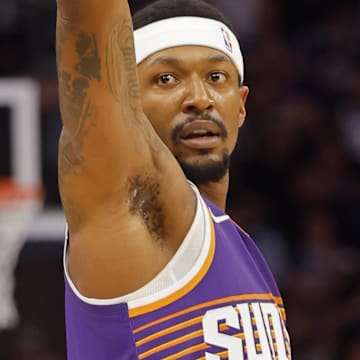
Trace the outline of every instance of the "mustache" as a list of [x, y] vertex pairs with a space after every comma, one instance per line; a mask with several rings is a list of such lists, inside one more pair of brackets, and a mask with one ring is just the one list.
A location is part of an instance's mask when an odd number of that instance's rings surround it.
[[191, 115], [188, 117], [181, 123], [177, 125], [172, 129], [171, 134], [171, 139], [174, 141], [178, 138], [180, 133], [184, 127], [188, 124], [193, 122], [197, 120], [206, 120], [211, 121], [216, 124], [219, 129], [220, 129], [220, 137], [224, 139], [228, 137], [228, 132], [225, 126], [222, 121], [208, 112], [205, 112], [200, 115]]

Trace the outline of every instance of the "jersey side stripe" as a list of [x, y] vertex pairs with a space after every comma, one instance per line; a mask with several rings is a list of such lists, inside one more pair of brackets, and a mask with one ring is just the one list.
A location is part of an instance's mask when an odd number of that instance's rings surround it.
[[[202, 322], [203, 316], [199, 316], [197, 317], [189, 320], [182, 323], [180, 323], [148, 336], [136, 342], [136, 346], [139, 347], [145, 344], [158, 339], [162, 337], [194, 325], [200, 324]], [[222, 324], [219, 326], [220, 330], [224, 331], [229, 330], [229, 328], [226, 324]], [[255, 330], [254, 335], [255, 339], [258, 339], [258, 332], [256, 331]], [[252, 323], [255, 327], [255, 324], [256, 326], [255, 319], [252, 319]]]
[[209, 349], [209, 346], [207, 344], [203, 343], [201, 343], [201, 344], [190, 347], [182, 351], [164, 358], [161, 360], [177, 360], [184, 356], [192, 354], [196, 352], [205, 350]]
[[[200, 330], [187, 335], [168, 342], [157, 347], [155, 347], [139, 355], [139, 359], [143, 360], [152, 355], [154, 355], [173, 346], [175, 346], [187, 341], [199, 337], [200, 339], [203, 335], [203, 331]], [[210, 348], [208, 345], [202, 342], [197, 345], [189, 347], [179, 352], [173, 354], [163, 359], [173, 360], [178, 359], [183, 356], [191, 354], [200, 350], [205, 350]], [[239, 332], [232, 335], [233, 336], [243, 340], [246, 338], [243, 332]], [[219, 326], [221, 331], [228, 330], [229, 328], [225, 323]], [[261, 353], [262, 349], [261, 344], [255, 344], [257, 352]], [[259, 339], [257, 330], [254, 334], [255, 340]], [[227, 356], [227, 351], [223, 352], [217, 355], [223, 356]], [[245, 345], [244, 350], [245, 354], [247, 353], [247, 349]]]
[[182, 323], [180, 323], [165, 329], [157, 332], [138, 341], [136, 343], [137, 346], [141, 346], [149, 342], [157, 339], [163, 336], [165, 336], [177, 331], [182, 330], [188, 327], [199, 324], [201, 323], [203, 316], [200, 316], [189, 320]]
[[194, 332], [184, 335], [186, 336], [179, 337], [175, 339], [161, 345], [153, 348], [139, 355], [140, 360], [150, 356], [155, 354], [161, 351], [166, 350], [174, 346], [184, 343], [184, 342], [198, 338], [202, 338], [203, 334], [203, 330], [199, 330]]
[[242, 302], [247, 302], [259, 301], [263, 300], [268, 301], [270, 300], [275, 302], [277, 306], [281, 309], [283, 305], [281, 297], [277, 297], [270, 293], [263, 294], [252, 294], [240, 295], [222, 298], [206, 302], [193, 306], [172, 314], [156, 320], [152, 322], [148, 323], [133, 330], [133, 333], [136, 334], [146, 329], [164, 322], [192, 312], [208, 307], [215, 306], [221, 304], [226, 305], [227, 303]]
[[[175, 353], [165, 358], [162, 359], [164, 360], [175, 360], [179, 359], [184, 356], [203, 350], [204, 351], [208, 350], [211, 348], [205, 343], [201, 343], [201, 344], [193, 346], [183, 350], [183, 351]], [[243, 333], [240, 333], [232, 335], [240, 339], [244, 340], [245, 338]], [[218, 353], [219, 356], [224, 357], [228, 356], [228, 351], [223, 351], [225, 352]], [[260, 344], [256, 344], [256, 350], [261, 353], [261, 346]], [[245, 345], [244, 349], [244, 353], [247, 354], [247, 349]], [[201, 358], [199, 359], [205, 359], [205, 357]]]
[[[227, 358], [228, 356], [228, 351], [225, 351], [215, 354], [221, 358]], [[258, 353], [261, 353], [261, 346], [258, 344], [256, 344], [256, 349]], [[200, 357], [202, 358], [198, 358], [195, 360], [206, 360], [206, 357]], [[245, 345], [244, 349], [244, 353], [247, 354], [247, 348]]]

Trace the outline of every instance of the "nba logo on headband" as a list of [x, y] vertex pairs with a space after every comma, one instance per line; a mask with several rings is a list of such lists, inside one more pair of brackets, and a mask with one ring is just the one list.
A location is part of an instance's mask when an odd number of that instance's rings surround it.
[[224, 40], [225, 46], [228, 51], [232, 53], [233, 52], [233, 48], [230, 36], [226, 29], [222, 28], [221, 29]]

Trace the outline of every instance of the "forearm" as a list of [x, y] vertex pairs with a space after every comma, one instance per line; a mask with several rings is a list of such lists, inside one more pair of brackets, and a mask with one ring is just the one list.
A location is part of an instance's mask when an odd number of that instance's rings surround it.
[[[120, 104], [122, 109], [129, 108], [133, 110], [138, 109], [140, 103], [133, 40], [131, 17], [127, 1], [81, 0], [58, 0], [59, 10], [57, 20], [57, 37], [56, 45], [60, 101], [63, 121], [65, 128], [71, 129], [78, 128], [87, 111], [101, 101], [102, 105], [108, 102], [112, 109]], [[100, 119], [108, 114], [96, 111]]]
[[95, 22], [102, 19], [109, 21], [112, 16], [118, 16], [131, 17], [127, 0], [57, 0], [57, 4], [58, 12], [62, 18], [72, 23]]
[[[91, 177], [84, 175], [79, 182], [83, 183], [92, 181], [100, 190], [107, 181], [115, 178], [113, 172], [126, 175], [129, 164], [127, 155], [142, 140], [135, 128], [142, 124], [142, 117], [133, 40], [131, 17], [127, 1], [99, 0], [80, 1], [58, 0], [59, 8], [57, 20], [57, 33], [56, 43], [58, 74], [60, 106], [64, 130], [59, 148], [60, 156], [60, 175], [63, 190], [67, 182], [69, 188], [79, 174], [97, 173]], [[70, 173], [72, 181], [65, 181]], [[116, 164], [109, 169], [107, 164], [112, 163]]]

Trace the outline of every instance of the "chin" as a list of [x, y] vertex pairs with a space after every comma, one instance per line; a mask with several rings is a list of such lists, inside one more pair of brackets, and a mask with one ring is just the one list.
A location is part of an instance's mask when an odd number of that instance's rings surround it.
[[230, 165], [230, 155], [225, 151], [221, 157], [216, 159], [212, 158], [206, 158], [202, 157], [195, 159], [190, 160], [178, 158], [177, 159], [187, 179], [191, 181], [197, 185], [201, 185], [206, 184], [212, 182], [219, 182], [227, 173], [229, 169]]

